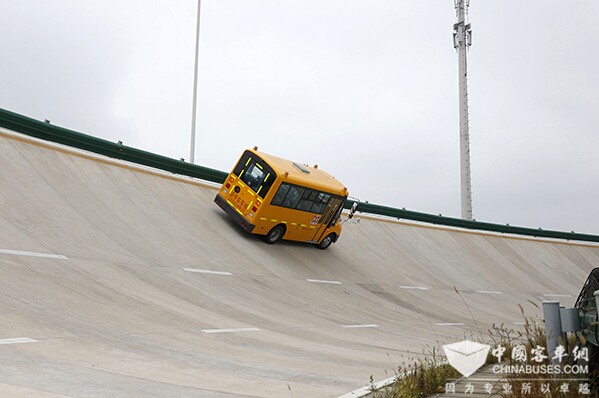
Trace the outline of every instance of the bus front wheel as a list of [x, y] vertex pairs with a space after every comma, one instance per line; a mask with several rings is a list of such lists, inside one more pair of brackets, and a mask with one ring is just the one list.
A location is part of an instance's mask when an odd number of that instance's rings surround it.
[[334, 242], [335, 238], [335, 234], [333, 233], [332, 233], [328, 235], [317, 245], [318, 248], [323, 250], [327, 248]]
[[273, 244], [278, 241], [281, 240], [285, 232], [285, 227], [282, 225], [278, 225], [273, 228], [266, 234], [264, 239], [266, 243], [271, 244]]

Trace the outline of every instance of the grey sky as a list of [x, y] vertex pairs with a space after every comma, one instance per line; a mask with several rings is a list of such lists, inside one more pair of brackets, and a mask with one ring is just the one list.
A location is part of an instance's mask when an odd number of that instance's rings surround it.
[[[460, 215], [457, 59], [451, 37], [455, 14], [452, 0], [378, 1], [336, 0], [203, 0], [200, 54], [197, 163], [229, 171], [244, 147], [259, 146], [261, 150], [311, 164], [316, 163], [346, 184], [354, 196], [376, 203], [453, 216]], [[599, 3], [593, 0], [558, 1], [554, 0], [472, 0], [469, 8], [474, 40], [469, 55], [469, 73], [474, 217], [479, 220], [599, 234]], [[83, 132], [177, 158], [189, 158], [189, 145], [196, 1], [3, 0], [0, 4], [0, 49], [0, 107]]]

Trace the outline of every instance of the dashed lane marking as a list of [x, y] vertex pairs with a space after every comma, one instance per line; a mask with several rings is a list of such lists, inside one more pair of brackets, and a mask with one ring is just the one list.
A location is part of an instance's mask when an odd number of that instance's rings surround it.
[[415, 286], [403, 285], [399, 285], [399, 288], [403, 289], [412, 290], [426, 290], [430, 289], [428, 287], [420, 286]]
[[0, 345], [16, 344], [25, 343], [33, 343], [38, 341], [30, 338], [8, 338], [6, 339], [0, 339]]
[[208, 334], [229, 333], [250, 332], [257, 332], [262, 330], [258, 328], [234, 328], [232, 329], [208, 329], [202, 330], [202, 332]]
[[68, 260], [68, 257], [61, 255], [45, 253], [31, 252], [25, 251], [21, 251], [5, 249], [0, 249], [0, 254], [12, 255], [23, 256], [37, 257], [57, 259]]
[[379, 326], [380, 325], [372, 324], [358, 324], [354, 325], [344, 325], [341, 327], [350, 329], [365, 328], [378, 328]]
[[343, 282], [331, 280], [326, 280], [310, 279], [306, 279], [306, 281], [313, 283], [330, 284], [341, 285], [342, 283]]
[[204, 274], [219, 275], [230, 276], [234, 275], [231, 272], [221, 271], [205, 270], [201, 269], [189, 268], [183, 268], [184, 271]]

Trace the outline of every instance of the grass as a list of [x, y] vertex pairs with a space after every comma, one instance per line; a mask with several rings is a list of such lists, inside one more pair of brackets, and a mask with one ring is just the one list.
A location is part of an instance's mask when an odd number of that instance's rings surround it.
[[[590, 385], [588, 374], [567, 375], [567, 374], [526, 373], [525, 375], [519, 374], [504, 374], [504, 382], [508, 384], [511, 391], [501, 393], [501, 397], [520, 398], [537, 398], [558, 397], [562, 398], [579, 397], [598, 397], [595, 386]], [[540, 319], [535, 320], [525, 317], [524, 330], [518, 331], [501, 326], [496, 326], [489, 332], [495, 345], [500, 344], [507, 348], [504, 356], [506, 365], [513, 365], [552, 366], [551, 357], [553, 353], [543, 352], [548, 357], [541, 361], [535, 361], [531, 353], [534, 348], [546, 346], [546, 338], [544, 324]], [[566, 366], [576, 365], [572, 353], [575, 347], [584, 345], [586, 341], [581, 337], [570, 334], [565, 342], [561, 337], [557, 343], [566, 347], [569, 354], [560, 364], [562, 370]], [[524, 346], [528, 355], [526, 361], [517, 361], [513, 359], [512, 354], [516, 346]], [[589, 394], [582, 394], [579, 390], [580, 384], [586, 384], [589, 388]], [[573, 380], [574, 378], [587, 380]]]
[[[420, 359], [412, 359], [397, 369], [397, 381], [388, 387], [372, 393], [373, 398], [420, 398], [439, 393], [445, 393], [445, 383], [458, 379], [462, 376], [449, 365], [444, 362], [444, 358], [434, 349], [429, 349], [429, 353]], [[493, 356], [493, 349], [499, 346], [506, 347], [501, 364], [510, 365], [551, 365], [551, 359], [546, 350], [544, 354], [548, 356], [543, 362], [536, 362], [531, 354], [532, 349], [546, 346], [546, 339], [543, 321], [539, 318], [533, 319], [525, 315], [523, 307], [519, 306], [524, 318], [524, 324], [522, 329], [509, 328], [504, 325], [495, 325], [489, 330], [486, 343], [492, 347], [487, 358], [487, 364], [497, 365], [497, 358]], [[500, 386], [505, 391], [498, 394], [503, 397], [516, 398], [543, 398], [558, 397], [562, 398], [579, 397], [599, 397], [596, 387], [596, 383], [590, 383], [591, 393], [587, 395], [579, 393], [579, 385], [589, 382], [569, 380], [574, 377], [579, 378], [587, 378], [588, 374], [581, 374], [576, 376], [561, 374], [554, 375], [544, 374], [528, 373], [524, 374], [503, 374]], [[583, 338], [571, 334], [565, 342], [560, 340], [560, 344], [567, 346], [570, 354], [561, 365], [575, 365], [571, 354], [575, 346], [587, 344]], [[526, 363], [512, 359], [512, 352], [520, 346], [524, 346], [527, 354]], [[568, 384], [568, 392], [563, 386]], [[591, 375], [592, 379], [596, 380], [595, 376]]]
[[[373, 389], [372, 398], [418, 398], [429, 395], [444, 392], [445, 384], [447, 380], [460, 378], [460, 374], [451, 366], [443, 362], [443, 358], [438, 354], [436, 349], [432, 347], [427, 354], [421, 358], [409, 360], [397, 368], [397, 381], [390, 386], [379, 390]], [[371, 378], [371, 386], [373, 381]]]

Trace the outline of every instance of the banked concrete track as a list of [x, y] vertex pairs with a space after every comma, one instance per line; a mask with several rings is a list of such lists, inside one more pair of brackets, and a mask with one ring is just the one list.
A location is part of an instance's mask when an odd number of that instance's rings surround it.
[[[526, 301], [577, 294], [588, 272], [599, 263], [599, 246], [500, 236], [363, 218], [360, 223], [348, 222], [340, 241], [324, 252], [310, 246], [285, 242], [271, 246], [241, 232], [212, 201], [216, 190], [202, 183], [37, 141], [4, 130], [0, 131], [0, 379], [0, 397], [336, 397], [367, 383], [371, 374], [375, 380], [392, 376], [394, 367], [426, 346], [477, 334], [477, 326], [485, 331], [493, 322], [511, 324], [521, 320], [518, 303], [533, 309]], [[559, 297], [569, 305], [576, 297]]]

